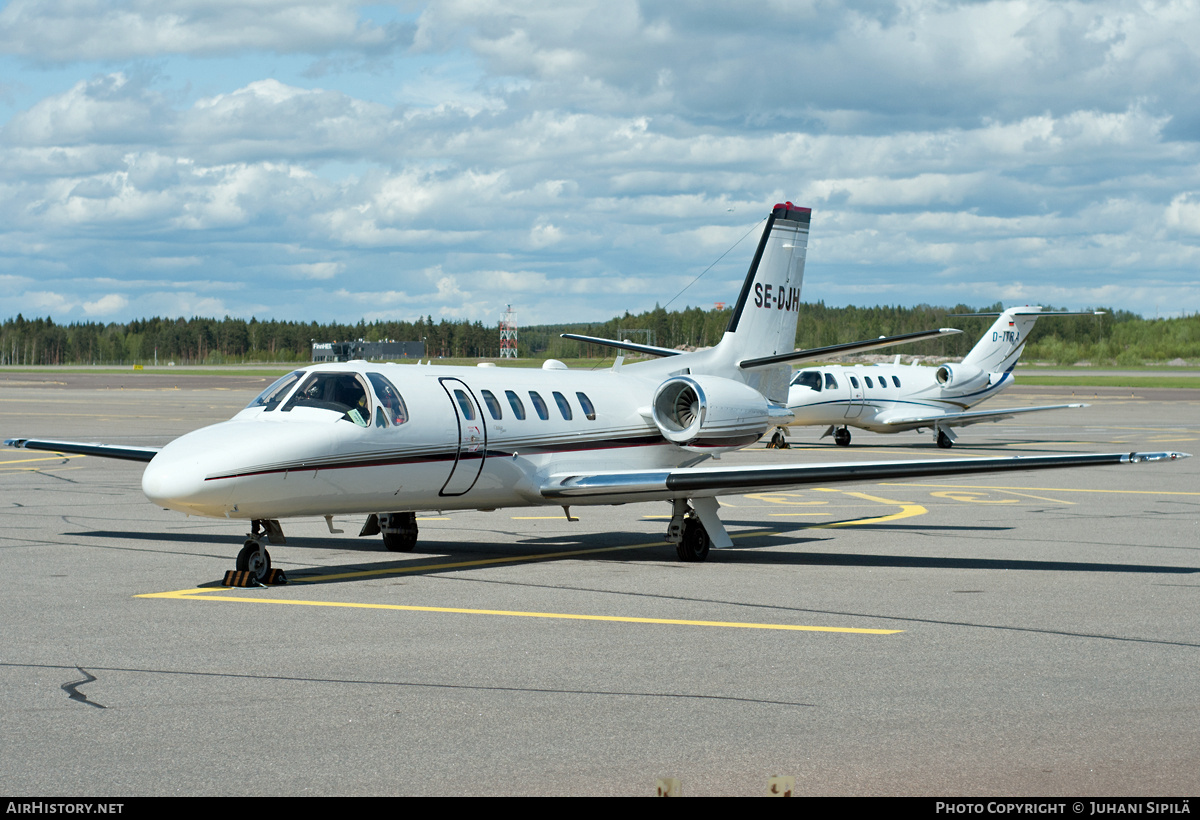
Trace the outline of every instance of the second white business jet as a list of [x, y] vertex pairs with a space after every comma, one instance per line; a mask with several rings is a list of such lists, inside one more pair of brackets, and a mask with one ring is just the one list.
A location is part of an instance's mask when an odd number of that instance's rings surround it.
[[[949, 448], [957, 438], [953, 428], [984, 422], [995, 422], [1025, 413], [1086, 407], [1083, 403], [973, 411], [969, 409], [1002, 391], [1014, 382], [1013, 370], [1038, 317], [1100, 314], [1094, 311], [1079, 313], [1044, 313], [1041, 306], [1025, 306], [1006, 309], [960, 363], [931, 366], [888, 364], [842, 366], [836, 365], [805, 369], [793, 375], [787, 403], [795, 418], [791, 426], [828, 426], [821, 438], [832, 435], [837, 445], [846, 446], [851, 442], [850, 426], [881, 433], [929, 429], [938, 447]], [[777, 432], [772, 443], [781, 444], [782, 434]]]
[[[776, 204], [767, 222], [722, 342], [710, 349], [687, 353], [647, 349], [661, 357], [593, 373], [552, 366], [535, 369], [396, 365], [353, 362], [301, 368], [278, 380], [230, 420], [184, 435], [161, 449], [29, 439], [9, 439], [13, 446], [148, 461], [141, 487], [152, 502], [186, 514], [249, 520], [252, 528], [237, 559], [237, 568], [265, 581], [275, 579], [266, 545], [283, 541], [281, 518], [324, 516], [332, 531], [332, 515], [365, 514], [364, 535], [380, 533], [388, 550], [412, 551], [417, 539], [416, 511], [549, 506], [602, 505], [665, 500], [673, 511], [666, 535], [683, 561], [703, 561], [711, 548], [733, 546], [718, 515], [717, 496], [780, 488], [915, 477], [1138, 462], [1181, 457], [1179, 453], [1132, 453], [811, 464], [697, 467], [719, 453], [743, 447], [793, 418], [786, 406], [791, 362], [829, 353], [793, 350], [811, 210]], [[875, 340], [839, 348], [871, 349], [897, 340]], [[617, 347], [639, 346], [600, 340]]]

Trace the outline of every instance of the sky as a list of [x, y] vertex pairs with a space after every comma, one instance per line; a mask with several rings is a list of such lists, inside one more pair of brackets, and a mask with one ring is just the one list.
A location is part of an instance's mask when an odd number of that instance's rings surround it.
[[166, 316], [231, 316], [326, 322], [432, 317], [495, 323], [510, 304], [520, 325], [601, 320], [662, 306], [707, 308], [735, 300], [764, 218], [777, 201], [814, 209], [803, 298], [832, 305], [1045, 304], [1078, 309], [1103, 305], [1161, 317], [1200, 312], [1200, 2], [1014, 2], [769, 0], [765, 2], [466, 0], [364, 4], [339, 0], [15, 0], [0, 8], [0, 318], [48, 316], [61, 323]]

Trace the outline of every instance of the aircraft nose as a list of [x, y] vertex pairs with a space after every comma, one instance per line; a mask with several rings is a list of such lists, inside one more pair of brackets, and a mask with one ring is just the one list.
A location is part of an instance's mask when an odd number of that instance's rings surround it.
[[142, 489], [147, 498], [159, 506], [191, 514], [210, 516], [223, 516], [230, 511], [234, 481], [230, 480], [207, 480], [215, 470], [214, 454], [229, 446], [229, 435], [224, 432], [214, 432], [214, 428], [206, 428], [186, 435], [170, 443], [149, 462], [142, 476]]

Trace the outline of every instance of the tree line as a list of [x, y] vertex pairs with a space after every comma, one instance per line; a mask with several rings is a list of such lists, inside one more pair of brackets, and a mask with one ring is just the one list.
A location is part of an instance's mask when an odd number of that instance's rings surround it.
[[26, 319], [20, 314], [0, 325], [0, 365], [139, 364], [175, 362], [179, 364], [219, 364], [257, 362], [310, 362], [313, 342], [367, 340], [424, 341], [429, 356], [483, 358], [499, 356], [498, 330], [478, 322], [440, 320], [435, 323], [431, 316], [412, 322], [382, 321], [345, 324], [232, 318], [152, 318], [119, 323], [77, 322], [65, 325], [56, 324], [51, 318]]
[[[500, 347], [498, 326], [474, 322], [425, 319], [346, 324], [232, 318], [153, 318], [121, 323], [77, 322], [61, 326], [48, 317], [28, 319], [19, 314], [0, 325], [0, 365], [161, 364], [218, 364], [260, 362], [309, 362], [313, 342], [364, 340], [424, 341], [430, 357], [496, 358]], [[1150, 321], [1130, 312], [1100, 308], [1106, 315], [1071, 316], [1040, 320], [1032, 332], [1025, 359], [1071, 364], [1082, 361], [1123, 365], [1200, 358], [1200, 315]], [[951, 315], [1002, 310], [1000, 303], [979, 309], [960, 304], [952, 307], [919, 306], [831, 307], [818, 302], [801, 304], [795, 347], [811, 348], [941, 327], [957, 327], [964, 333], [894, 349], [905, 356], [963, 357], [994, 319]], [[657, 306], [653, 310], [616, 317], [605, 322], [529, 326], [519, 330], [519, 355], [524, 358], [601, 358], [612, 355], [608, 348], [560, 338], [566, 332], [639, 342], [661, 347], [690, 349], [717, 344], [729, 322], [732, 308], [667, 310]]]

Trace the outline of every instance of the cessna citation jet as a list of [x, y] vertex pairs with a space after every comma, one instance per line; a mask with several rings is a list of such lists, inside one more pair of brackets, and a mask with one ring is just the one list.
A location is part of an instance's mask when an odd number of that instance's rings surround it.
[[[929, 429], [939, 447], [949, 449], [957, 438], [952, 428], [983, 422], [995, 422], [1025, 413], [1085, 407], [1085, 403], [975, 411], [968, 410], [1014, 383], [1013, 370], [1037, 319], [1044, 316], [1099, 315], [1101, 311], [1043, 313], [1040, 306], [1013, 307], [999, 314], [991, 313], [968, 314], [978, 316], [1000, 316], [960, 364], [944, 364], [938, 367], [891, 364], [822, 367], [799, 371], [792, 379], [786, 406], [796, 418], [791, 425], [828, 425], [821, 438], [832, 435], [836, 444], [845, 447], [851, 442], [850, 426], [882, 433]], [[776, 432], [771, 444], [781, 447], [784, 433]]]
[[[767, 221], [727, 329], [717, 347], [687, 353], [608, 340], [591, 340], [620, 349], [640, 350], [658, 357], [601, 371], [570, 371], [554, 361], [540, 369], [395, 365], [358, 362], [310, 366], [281, 378], [228, 421], [184, 435], [161, 449], [25, 439], [7, 441], [13, 446], [147, 461], [142, 487], [150, 501], [185, 514], [250, 520], [250, 532], [237, 559], [237, 568], [262, 581], [278, 581], [265, 545], [283, 542], [281, 518], [324, 516], [332, 532], [334, 515], [366, 515], [362, 535], [380, 534], [387, 550], [412, 551], [417, 541], [416, 511], [551, 506], [598, 505], [667, 501], [673, 512], [666, 535], [683, 561], [704, 561], [711, 548], [733, 546], [718, 516], [717, 496], [792, 487], [913, 477], [1124, 463], [1178, 458], [1179, 453], [1128, 453], [817, 464], [699, 467], [706, 459], [747, 445], [793, 418], [786, 405], [791, 363], [831, 355], [831, 350], [793, 350], [811, 211], [788, 203], [775, 206]], [[837, 351], [872, 348], [942, 333], [935, 332], [838, 346]]]

